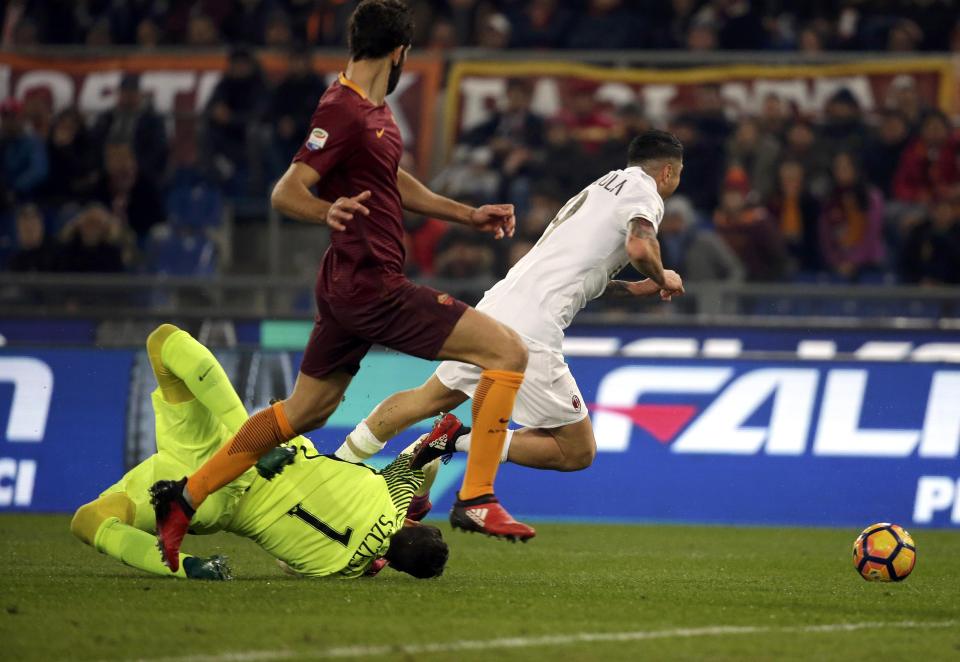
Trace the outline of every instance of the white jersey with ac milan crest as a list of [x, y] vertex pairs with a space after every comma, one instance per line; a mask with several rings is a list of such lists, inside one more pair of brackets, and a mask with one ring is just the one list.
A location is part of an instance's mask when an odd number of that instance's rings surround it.
[[585, 188], [562, 207], [534, 247], [496, 284], [487, 292], [476, 308], [506, 324], [523, 336], [560, 350], [564, 331], [587, 302], [601, 295], [612, 278], [628, 264], [625, 241], [630, 221], [635, 218], [644, 218], [658, 230], [664, 211], [664, 203], [657, 191], [655, 181], [638, 166], [611, 171]]
[[[513, 420], [524, 427], [553, 428], [577, 422], [588, 416], [581, 393], [562, 355], [563, 332], [586, 303], [602, 294], [611, 278], [628, 263], [625, 244], [630, 220], [641, 217], [658, 229], [664, 213], [663, 201], [657, 191], [655, 181], [638, 166], [610, 172], [589, 185], [562, 207], [534, 247], [496, 284], [486, 294], [476, 308], [511, 327], [523, 337], [529, 351], [528, 363], [513, 411]], [[447, 387], [473, 397], [482, 369], [465, 363], [445, 361], [437, 368], [436, 376]]]

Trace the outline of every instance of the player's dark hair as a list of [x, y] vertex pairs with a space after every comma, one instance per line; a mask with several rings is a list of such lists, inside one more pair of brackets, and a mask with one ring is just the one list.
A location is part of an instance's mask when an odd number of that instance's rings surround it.
[[412, 43], [414, 29], [413, 14], [402, 0], [363, 0], [354, 11], [350, 18], [348, 28], [350, 53], [353, 60], [374, 59], [385, 57], [398, 47], [408, 46]]
[[680, 140], [674, 135], [668, 132], [660, 130], [648, 130], [633, 139], [628, 147], [628, 165], [633, 166], [657, 160], [672, 159], [683, 160], [683, 146]]
[[443, 573], [449, 554], [449, 549], [438, 528], [426, 525], [405, 526], [393, 536], [385, 558], [389, 561], [392, 568], [422, 579], [437, 577]]

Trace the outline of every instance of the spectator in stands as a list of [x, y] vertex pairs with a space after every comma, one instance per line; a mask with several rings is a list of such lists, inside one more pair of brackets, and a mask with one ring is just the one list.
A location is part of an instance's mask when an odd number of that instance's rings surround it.
[[888, 89], [885, 101], [886, 109], [898, 112], [904, 116], [908, 123], [910, 133], [918, 130], [925, 111], [915, 80], [910, 75], [899, 75], [894, 78]]
[[564, 103], [556, 119], [565, 124], [570, 131], [573, 138], [579, 142], [588, 155], [595, 155], [602, 144], [609, 139], [615, 122], [612, 116], [599, 102], [596, 97], [597, 83], [581, 79], [572, 79], [566, 85], [564, 91]]
[[85, 41], [85, 45], [92, 49], [101, 49], [113, 45], [113, 41], [110, 22], [108, 17], [104, 16], [96, 20], [87, 31]]
[[714, 224], [720, 236], [738, 257], [745, 268], [747, 279], [753, 281], [774, 281], [783, 279], [788, 271], [787, 251], [782, 236], [764, 208], [749, 200], [750, 185], [746, 173], [740, 168], [731, 168], [726, 175], [718, 209], [714, 214]]
[[270, 154], [272, 176], [277, 177], [287, 168], [293, 156], [305, 138], [311, 117], [325, 89], [324, 81], [313, 69], [309, 50], [301, 45], [290, 50], [287, 60], [287, 71], [285, 76], [272, 92], [265, 117], [267, 121], [271, 138], [266, 146]]
[[473, 128], [464, 135], [462, 142], [472, 146], [487, 146], [492, 149], [499, 162], [507, 162], [515, 150], [532, 150], [541, 148], [544, 143], [545, 122], [543, 118], [531, 109], [532, 89], [529, 81], [522, 79], [511, 79], [507, 83], [504, 107], [496, 112], [488, 120]]
[[14, 272], [45, 272], [54, 270], [55, 262], [55, 248], [53, 244], [46, 236], [44, 220], [37, 206], [33, 204], [26, 204], [17, 209], [15, 216], [17, 236], [17, 248], [10, 257], [7, 268]]
[[783, 237], [789, 252], [800, 270], [806, 272], [815, 272], [821, 270], [820, 247], [818, 238], [820, 209], [818, 201], [810, 192], [806, 184], [804, 165], [798, 161], [787, 160], [781, 163], [777, 171], [778, 179], [776, 189], [768, 204], [768, 213]]
[[23, 109], [22, 116], [25, 124], [31, 132], [41, 140], [45, 141], [48, 137], [53, 118], [53, 98], [48, 88], [39, 87], [25, 91], [23, 98]]
[[264, 35], [263, 42], [265, 46], [275, 48], [285, 48], [289, 46], [293, 38], [293, 35], [288, 15], [281, 10], [273, 10], [269, 16], [264, 31]]
[[206, 110], [207, 119], [206, 138], [209, 148], [208, 156], [220, 181], [225, 184], [231, 193], [241, 193], [249, 175], [249, 150], [248, 127], [261, 114], [262, 101], [266, 96], [266, 88], [257, 60], [248, 49], [238, 48], [230, 53], [224, 76], [214, 89]]
[[49, 176], [44, 199], [60, 204], [80, 200], [87, 200], [93, 195], [100, 178], [98, 167], [98, 150], [84, 123], [82, 115], [74, 106], [59, 113], [54, 120], [47, 144], [50, 165]]
[[166, 216], [165, 204], [155, 181], [155, 177], [148, 173], [143, 173], [138, 167], [133, 148], [129, 143], [107, 143], [104, 149], [104, 169], [96, 198], [119, 219], [133, 230], [141, 243], [145, 240], [151, 228], [155, 225], [164, 221]]
[[686, 46], [689, 51], [694, 52], [711, 52], [717, 49], [718, 43], [717, 28], [716, 24], [713, 20], [706, 18], [697, 18], [691, 25], [686, 35]]
[[493, 278], [494, 253], [486, 239], [480, 235], [452, 227], [445, 233], [438, 243], [434, 265], [436, 275], [441, 278], [464, 279], [486, 277]]
[[426, 50], [441, 52], [457, 47], [457, 42], [456, 27], [451, 21], [444, 19], [439, 19], [432, 22], [430, 29], [429, 37], [426, 44]]
[[879, 126], [869, 137], [864, 151], [864, 164], [866, 173], [871, 183], [882, 191], [887, 199], [893, 195], [893, 180], [903, 151], [909, 140], [909, 129], [907, 120], [901, 113], [894, 111], [884, 111], [881, 115], [881, 120]]
[[492, 167], [500, 172], [507, 189], [503, 192], [510, 199], [522, 205], [529, 189], [529, 180], [538, 151], [544, 147], [545, 122], [542, 117], [531, 110], [532, 90], [527, 80], [511, 80], [507, 82], [506, 101], [504, 108], [495, 113], [490, 119], [468, 132], [462, 141], [473, 146], [484, 146], [492, 151], [493, 157]]
[[952, 203], [947, 199], [938, 200], [932, 207], [928, 218], [910, 230], [904, 242], [900, 257], [900, 273], [903, 280], [910, 283], [933, 284], [960, 284], [960, 197], [956, 197]]
[[472, 149], [467, 146], [460, 146], [455, 151], [451, 163], [433, 179], [432, 188], [442, 194], [460, 199], [466, 197], [484, 201], [494, 199], [501, 189], [501, 175], [492, 166], [494, 157], [492, 150], [486, 147], [480, 147]]
[[187, 26], [187, 36], [186, 41], [187, 45], [194, 47], [210, 47], [218, 45], [220, 41], [220, 35], [216, 24], [211, 17], [201, 12], [195, 12], [190, 17]]
[[766, 32], [762, 20], [762, 15], [757, 6], [760, 3], [749, 0], [720, 0], [716, 3], [722, 23], [719, 33], [719, 43], [721, 48], [729, 50], [762, 50], [766, 45]]
[[572, 12], [564, 7], [556, 0], [529, 0], [528, 2], [514, 3], [508, 6], [511, 11], [510, 21], [512, 25], [511, 46], [518, 48], [556, 48], [561, 47], [566, 36], [570, 30], [570, 24], [574, 16]]
[[564, 199], [569, 198], [585, 185], [583, 164], [587, 161], [587, 156], [579, 142], [573, 139], [572, 132], [564, 123], [554, 120], [548, 124], [546, 131], [546, 145], [539, 160], [537, 180], [555, 186]]
[[773, 94], [768, 94], [764, 98], [757, 122], [760, 130], [763, 135], [769, 136], [779, 141], [784, 140], [789, 123], [790, 116], [787, 104], [779, 97]]
[[16, 202], [31, 200], [39, 191], [47, 177], [49, 165], [45, 145], [30, 129], [23, 120], [21, 103], [10, 96], [0, 104], [0, 175], [0, 209]]
[[141, 20], [136, 27], [136, 43], [138, 50], [143, 51], [152, 50], [156, 48], [161, 44], [163, 37], [162, 31], [159, 25], [153, 18], [148, 17]]
[[686, 196], [700, 213], [710, 213], [716, 206], [723, 173], [724, 157], [722, 150], [703, 140], [696, 121], [689, 116], [680, 116], [671, 129], [684, 145], [684, 170], [677, 193]]
[[725, 102], [721, 93], [721, 85], [708, 83], [698, 86], [694, 93], [695, 98], [693, 106], [688, 115], [696, 124], [702, 140], [717, 148], [721, 148], [733, 131], [733, 124], [727, 119]]
[[887, 38], [887, 45], [886, 50], [893, 52], [911, 52], [916, 51], [924, 39], [924, 35], [919, 25], [915, 21], [904, 19], [896, 21], [894, 25], [890, 27]]
[[629, 144], [633, 138], [653, 127], [645, 115], [641, 106], [636, 103], [629, 103], [618, 108], [614, 116], [614, 124], [611, 129], [608, 139], [600, 148], [593, 162], [597, 164], [597, 171], [601, 173], [623, 168], [626, 163], [626, 157]]
[[842, 152], [861, 153], [867, 138], [867, 129], [863, 119], [861, 108], [855, 97], [848, 89], [844, 88], [836, 92], [827, 102], [824, 109], [824, 121], [820, 128], [820, 139], [821, 147], [826, 150], [830, 156]]
[[168, 142], [163, 119], [153, 109], [149, 100], [145, 99], [140, 89], [139, 75], [127, 74], [122, 78], [117, 95], [117, 102], [113, 109], [101, 114], [95, 125], [94, 134], [100, 146], [110, 143], [127, 143], [133, 146], [140, 171], [149, 175], [158, 180], [163, 180], [168, 157]]
[[642, 42], [638, 37], [640, 32], [636, 12], [626, 9], [622, 0], [587, 0], [584, 15], [576, 20], [576, 29], [569, 31], [566, 40], [566, 47], [580, 50], [599, 49], [621, 49], [634, 47]]
[[659, 235], [663, 265], [680, 272], [685, 282], [738, 282], [744, 279], [745, 271], [742, 263], [725, 242], [713, 231], [699, 226], [692, 204], [685, 196], [674, 196], [667, 200]]
[[778, 141], [772, 135], [761, 133], [759, 123], [751, 117], [745, 117], [740, 120], [726, 146], [727, 166], [738, 165], [746, 171], [755, 190], [763, 199], [767, 199], [773, 191], [780, 148]]
[[882, 194], [863, 178], [854, 156], [846, 151], [834, 156], [832, 172], [832, 189], [824, 203], [820, 217], [819, 230], [823, 261], [832, 273], [845, 279], [856, 280], [864, 271], [878, 267], [884, 258], [883, 229], [884, 204]]
[[948, 118], [941, 111], [930, 111], [925, 116], [921, 125], [920, 134], [904, 151], [894, 177], [894, 193], [899, 200], [928, 204], [936, 198], [949, 194], [949, 189], [960, 182], [960, 171], [958, 141], [951, 133], [952, 129]]
[[815, 196], [822, 197], [830, 190], [830, 157], [818, 143], [812, 126], [807, 121], [797, 121], [787, 128], [786, 139], [781, 154], [782, 160], [791, 160], [800, 162], [804, 167], [808, 187]]
[[439, 242], [450, 226], [443, 221], [404, 211], [403, 225], [404, 223], [407, 262], [406, 269], [408, 275], [432, 275], [434, 271], [434, 264]]
[[506, 15], [499, 13], [493, 13], [481, 21], [477, 29], [476, 43], [478, 47], [495, 50], [502, 50], [508, 48], [511, 38], [512, 27], [510, 22]]
[[59, 271], [74, 272], [121, 272], [125, 268], [122, 244], [122, 223], [101, 204], [90, 204], [65, 226], [61, 234], [61, 246], [57, 256], [57, 266]]

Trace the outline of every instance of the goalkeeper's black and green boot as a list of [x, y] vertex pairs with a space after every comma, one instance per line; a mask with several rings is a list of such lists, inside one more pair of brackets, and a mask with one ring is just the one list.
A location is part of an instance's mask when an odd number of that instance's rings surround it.
[[219, 581], [227, 581], [233, 578], [232, 573], [228, 564], [228, 558], [221, 555], [215, 555], [207, 558], [191, 556], [184, 558], [183, 565], [186, 576], [190, 579], [210, 580]]

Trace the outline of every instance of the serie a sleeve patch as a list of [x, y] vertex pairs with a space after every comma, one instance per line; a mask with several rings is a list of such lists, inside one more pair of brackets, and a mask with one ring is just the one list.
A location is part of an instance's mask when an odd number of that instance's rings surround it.
[[329, 133], [325, 130], [319, 127], [312, 130], [305, 144], [307, 149], [313, 151], [320, 149], [324, 147], [329, 137]]

